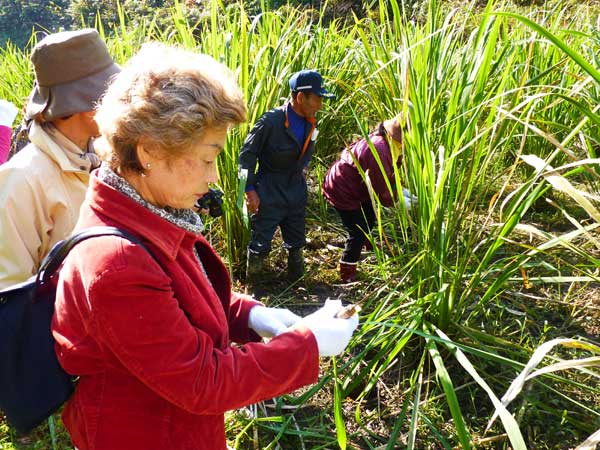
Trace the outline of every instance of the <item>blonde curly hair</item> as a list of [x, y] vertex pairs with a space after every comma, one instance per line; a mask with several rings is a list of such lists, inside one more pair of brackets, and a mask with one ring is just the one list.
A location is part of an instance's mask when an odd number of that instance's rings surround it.
[[157, 43], [150, 43], [144, 45], [115, 78], [97, 108], [96, 118], [102, 137], [96, 146], [99, 154], [112, 168], [141, 173], [143, 169], [137, 156], [137, 145], [142, 141], [145, 147], [157, 152], [166, 159], [179, 157], [191, 148], [192, 144], [202, 137], [206, 130], [214, 127], [225, 128], [246, 121], [246, 107], [241, 90], [234, 79], [231, 71], [212, 57]]

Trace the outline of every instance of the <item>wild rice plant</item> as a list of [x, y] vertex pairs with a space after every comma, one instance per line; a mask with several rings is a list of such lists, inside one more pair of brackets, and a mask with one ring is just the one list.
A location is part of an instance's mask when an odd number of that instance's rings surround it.
[[[398, 3], [392, 1], [393, 17], [386, 17], [385, 1], [380, 3], [383, 18], [380, 24], [368, 23], [369, 32], [360, 33], [364, 49], [361, 78], [376, 80], [376, 92], [360, 92], [356, 95], [384, 118], [392, 112], [402, 112], [407, 119], [404, 147], [404, 166], [390, 183], [399, 189], [404, 185], [419, 197], [418, 206], [408, 214], [402, 203], [386, 217], [378, 206], [380, 220], [376, 232], [377, 282], [385, 281], [391, 293], [366, 299], [370, 313], [358, 338], [366, 347], [353, 361], [345, 385], [349, 393], [362, 385], [364, 398], [416, 337], [422, 341], [424, 355], [433, 362], [433, 370], [442, 388], [461, 448], [470, 448], [474, 441], [452, 379], [463, 379], [465, 370], [499, 408], [497, 395], [466, 356], [515, 369], [528, 348], [517, 348], [510, 358], [498, 358], [492, 352], [502, 352], [502, 341], [484, 333], [476, 333], [475, 347], [464, 347], [473, 338], [472, 328], [490, 303], [509, 298], [508, 292], [525, 282], [524, 270], [558, 270], [560, 257], [550, 251], [559, 244], [572, 250], [577, 246], [564, 244], [585, 232], [581, 226], [573, 233], [545, 240], [542, 244], [520, 244], [519, 230], [531, 206], [549, 191], [538, 175], [523, 168], [520, 156], [525, 150], [552, 159], [585, 157], [597, 135], [596, 129], [587, 134], [584, 124], [595, 119], [595, 107], [589, 89], [596, 84], [593, 67], [575, 51], [569, 52], [561, 39], [570, 38], [585, 49], [591, 43], [587, 35], [561, 31], [550, 22], [551, 31], [521, 17], [527, 28], [493, 13], [493, 2], [478, 19], [479, 25], [471, 32], [451, 14], [443, 17], [432, 1], [425, 24], [415, 24], [404, 20]], [[413, 438], [424, 412], [414, 398], [419, 398], [426, 364], [420, 362], [413, 373], [405, 407], [413, 410], [409, 433]], [[526, 448], [525, 440], [515, 418], [505, 408], [499, 413], [512, 448]], [[585, 148], [571, 148], [560, 140], [573, 144], [568, 130], [577, 129]], [[597, 264], [593, 273], [589, 270], [575, 281], [597, 280]], [[576, 249], [594, 265], [595, 259], [585, 248]], [[560, 282], [561, 277], [537, 278], [536, 282]], [[571, 270], [586, 270], [578, 265], [569, 264]], [[425, 420], [426, 426], [436, 433], [431, 421]], [[590, 167], [590, 161], [578, 165]], [[596, 171], [587, 169], [589, 177]]]
[[[18, 107], [22, 107], [26, 102], [33, 85], [33, 69], [26, 55], [27, 50], [21, 50], [9, 42], [4, 48], [0, 48], [0, 98], [10, 101]], [[34, 45], [33, 37], [29, 45]]]

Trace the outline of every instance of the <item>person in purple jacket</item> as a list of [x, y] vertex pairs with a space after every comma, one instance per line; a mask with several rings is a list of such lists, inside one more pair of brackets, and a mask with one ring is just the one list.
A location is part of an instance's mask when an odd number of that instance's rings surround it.
[[[343, 151], [340, 157], [327, 172], [322, 188], [325, 199], [337, 210], [348, 233], [343, 254], [340, 263], [340, 277], [343, 282], [350, 282], [356, 280], [356, 270], [363, 246], [368, 243], [367, 236], [375, 221], [375, 215], [367, 187], [357, 165], [367, 174], [373, 189], [384, 206], [391, 206], [397, 197], [397, 193], [394, 181], [394, 164], [400, 168], [402, 157], [400, 149], [402, 141], [402, 128], [398, 117], [381, 122], [368, 137], [353, 143]], [[382, 172], [371, 148], [370, 143], [379, 156], [384, 172]], [[409, 206], [414, 197], [410, 196], [405, 199], [405, 204]], [[389, 180], [390, 191], [386, 180]]]

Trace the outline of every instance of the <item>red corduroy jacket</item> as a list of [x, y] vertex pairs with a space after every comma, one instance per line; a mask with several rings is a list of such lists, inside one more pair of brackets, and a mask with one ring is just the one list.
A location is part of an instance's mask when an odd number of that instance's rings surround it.
[[[52, 328], [60, 364], [70, 373], [79, 377], [75, 393], [64, 409], [63, 420], [78, 450], [199, 450], [226, 449], [223, 412], [289, 392], [316, 381], [318, 374], [318, 348], [313, 334], [304, 326], [298, 326], [264, 344], [247, 325], [249, 310], [258, 303], [247, 296], [231, 293], [231, 283], [225, 266], [205, 239], [171, 224], [102, 182], [93, 174], [76, 230], [96, 225], [118, 226], [139, 236], [152, 254], [124, 239], [112, 236], [92, 238], [76, 246], [69, 255], [60, 273], [56, 307]], [[200, 256], [210, 282], [197, 263], [194, 246]], [[231, 340], [244, 345], [231, 345]]]

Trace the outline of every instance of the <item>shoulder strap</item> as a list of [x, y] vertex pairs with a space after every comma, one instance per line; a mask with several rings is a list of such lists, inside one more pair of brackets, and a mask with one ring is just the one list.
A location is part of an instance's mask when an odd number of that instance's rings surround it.
[[66, 239], [57, 243], [43, 260], [38, 271], [35, 284], [39, 285], [47, 282], [60, 266], [73, 247], [79, 243], [90, 238], [101, 236], [117, 236], [126, 239], [143, 248], [150, 256], [154, 257], [148, 249], [138, 237], [126, 231], [115, 227], [103, 226], [96, 226], [79, 231]]

